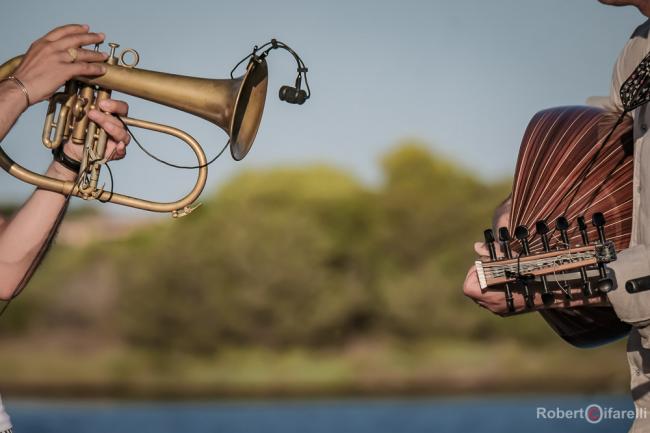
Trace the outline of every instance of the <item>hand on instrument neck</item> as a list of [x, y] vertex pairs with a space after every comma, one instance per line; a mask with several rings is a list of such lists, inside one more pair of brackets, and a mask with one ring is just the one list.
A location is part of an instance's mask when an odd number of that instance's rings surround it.
[[545, 306], [539, 293], [534, 297], [534, 305], [532, 309], [526, 307], [524, 298], [521, 292], [515, 291], [512, 293], [515, 311], [510, 313], [507, 308], [505, 293], [503, 290], [490, 290], [482, 291], [480, 287], [476, 270], [474, 266], [469, 269], [463, 286], [464, 294], [479, 305], [500, 316], [505, 316], [533, 310], [555, 308], [571, 308], [588, 305], [608, 305], [604, 294], [602, 299], [595, 298], [587, 299], [580, 296], [576, 296], [571, 301], [567, 300], [559, 296], [553, 305]]

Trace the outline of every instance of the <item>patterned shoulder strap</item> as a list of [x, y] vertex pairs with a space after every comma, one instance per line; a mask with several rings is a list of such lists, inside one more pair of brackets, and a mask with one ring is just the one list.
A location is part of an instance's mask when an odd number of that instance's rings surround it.
[[632, 73], [626, 80], [621, 87], [620, 92], [620, 96], [625, 112], [629, 112], [642, 105], [650, 101], [650, 54], [648, 54], [639, 64]]

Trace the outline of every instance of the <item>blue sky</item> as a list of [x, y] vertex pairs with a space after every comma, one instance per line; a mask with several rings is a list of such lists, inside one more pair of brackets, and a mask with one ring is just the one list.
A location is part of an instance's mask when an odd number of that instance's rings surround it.
[[[107, 39], [138, 50], [141, 58], [139, 67], [188, 75], [221, 78], [255, 45], [277, 36], [299, 52], [309, 67], [313, 98], [303, 106], [288, 105], [277, 100], [277, 89], [295, 80], [295, 65], [290, 57], [277, 51], [269, 58], [270, 88], [262, 126], [250, 155], [240, 163], [224, 157], [211, 166], [208, 192], [238, 171], [249, 168], [316, 162], [329, 163], [350, 171], [369, 184], [381, 182], [378, 160], [402, 139], [415, 138], [490, 180], [512, 174], [520, 140], [528, 120], [537, 111], [546, 107], [584, 103], [587, 96], [607, 94], [613, 61], [633, 29], [645, 20], [635, 9], [605, 7], [595, 0], [395, 1], [249, 1], [245, 2], [153, 1], [75, 1], [53, 2], [24, 0], [5, 4], [0, 22], [0, 57], [6, 59], [24, 51], [30, 42], [55, 26], [69, 22], [86, 23], [107, 34]], [[133, 144], [126, 161], [113, 164], [117, 191], [159, 199], [175, 199], [193, 184], [193, 174], [164, 167], [148, 160]], [[39, 142], [46, 105], [38, 105], [26, 113], [2, 144], [14, 159], [33, 169], [44, 169], [51, 156]], [[212, 156], [227, 136], [215, 126], [199, 119], [139, 100], [128, 98], [132, 116], [180, 126], [198, 139]], [[182, 144], [140, 132], [141, 141], [151, 150], [181, 163], [192, 163]], [[32, 188], [1, 172], [0, 196], [17, 200], [27, 197]]]

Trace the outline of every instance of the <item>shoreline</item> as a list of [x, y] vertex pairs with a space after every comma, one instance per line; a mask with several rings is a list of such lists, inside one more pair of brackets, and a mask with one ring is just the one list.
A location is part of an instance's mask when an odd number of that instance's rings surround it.
[[447, 396], [470, 396], [492, 394], [542, 394], [565, 393], [576, 394], [629, 393], [629, 371], [624, 361], [623, 342], [599, 349], [573, 349], [560, 342], [532, 348], [514, 341], [502, 341], [490, 343], [435, 340], [408, 345], [375, 340], [355, 343], [343, 348], [329, 351], [297, 348], [279, 351], [259, 348], [223, 348], [213, 355], [201, 358], [180, 354], [159, 357], [118, 344], [87, 345], [93, 340], [79, 338], [72, 340], [52, 339], [38, 344], [32, 340], [5, 340], [0, 358], [0, 393], [9, 397], [60, 399], [65, 398], [145, 400], [304, 399], [333, 398], [413, 398]]
[[63, 399], [89, 399], [96, 400], [109, 399], [138, 401], [143, 400], [177, 401], [182, 400], [229, 400], [274, 399], [286, 400], [299, 399], [346, 398], [359, 398], [382, 399], [396, 397], [402, 398], [455, 397], [462, 397], [492, 395], [504, 395], [599, 394], [623, 394], [629, 391], [623, 386], [615, 386], [611, 381], [586, 378], [555, 380], [521, 380], [505, 383], [500, 379], [486, 379], [467, 386], [460, 386], [452, 380], [406, 381], [391, 383], [360, 384], [304, 385], [242, 386], [205, 386], [120, 383], [72, 383], [60, 384], [0, 382], [2, 394], [14, 398]]

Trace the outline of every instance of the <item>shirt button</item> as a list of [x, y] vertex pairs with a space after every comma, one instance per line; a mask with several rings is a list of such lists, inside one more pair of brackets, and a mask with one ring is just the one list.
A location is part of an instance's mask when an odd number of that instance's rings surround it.
[[643, 123], [644, 124], [641, 124], [640, 128], [643, 133], [647, 132], [648, 129], [647, 124]]

